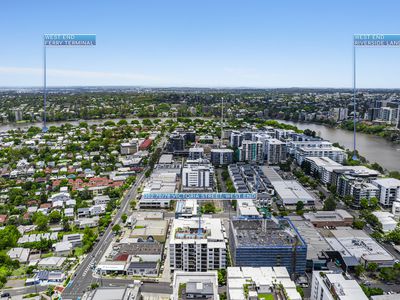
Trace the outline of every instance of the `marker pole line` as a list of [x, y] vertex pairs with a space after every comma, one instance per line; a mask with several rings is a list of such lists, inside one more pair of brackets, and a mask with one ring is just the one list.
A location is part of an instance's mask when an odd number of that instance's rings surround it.
[[[43, 39], [43, 86], [43, 102], [44, 106], [43, 119], [43, 126], [42, 130], [43, 132], [47, 132], [46, 119], [46, 102], [47, 94], [46, 69], [46, 46]], [[44, 40], [44, 37], [43, 38]]]
[[356, 47], [353, 41], [353, 155], [352, 159], [355, 160], [357, 160], [356, 147], [356, 122], [357, 124], [356, 115], [356, 107], [357, 109], [356, 102]]

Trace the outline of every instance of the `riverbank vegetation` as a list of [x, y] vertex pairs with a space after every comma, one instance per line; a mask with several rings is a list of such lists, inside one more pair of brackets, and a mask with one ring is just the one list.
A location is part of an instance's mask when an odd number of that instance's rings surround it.
[[[393, 127], [386, 124], [382, 125], [375, 125], [370, 123], [364, 122], [358, 122], [356, 125], [356, 131], [368, 134], [379, 136], [393, 142], [398, 141], [400, 141], [400, 132], [399, 130], [395, 130]], [[340, 124], [339, 128], [345, 129], [351, 131], [355, 130], [354, 129], [353, 121], [351, 119]]]

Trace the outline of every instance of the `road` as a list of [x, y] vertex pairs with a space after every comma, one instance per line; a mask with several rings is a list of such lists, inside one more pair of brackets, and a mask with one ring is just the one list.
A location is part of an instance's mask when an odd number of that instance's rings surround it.
[[2, 292], [6, 292], [10, 293], [11, 296], [21, 296], [27, 294], [41, 292], [43, 292], [47, 290], [48, 286], [43, 286], [37, 285], [36, 287], [34, 286], [25, 286], [20, 288], [6, 289], [2, 290]]
[[[150, 293], [171, 294], [172, 294], [172, 288], [168, 282], [162, 282], [152, 283], [144, 282], [142, 286], [141, 287], [141, 292]], [[132, 284], [132, 279], [116, 279], [109, 278], [105, 279], [102, 279], [102, 286], [105, 287], [113, 287], [122, 286], [120, 287], [127, 286], [128, 284]]]
[[[90, 286], [93, 283], [97, 280], [92, 275], [92, 266], [98, 263], [104, 254], [108, 247], [112, 242], [113, 238], [112, 225], [110, 224], [105, 231], [99, 242], [95, 246], [91, 253], [86, 256], [77, 269], [70, 282], [62, 294], [63, 299], [76, 299], [84, 294]], [[130, 200], [135, 198], [136, 196], [137, 189], [143, 181], [145, 177], [144, 174], [146, 172], [147, 168], [146, 168], [137, 179], [130, 189], [125, 195], [121, 203], [121, 208], [117, 212], [113, 219], [113, 223], [117, 224], [121, 222], [121, 216], [128, 211]]]
[[[219, 214], [213, 215], [213, 217], [222, 218], [231, 218], [231, 216], [235, 216], [236, 215], [236, 211], [232, 206], [231, 201], [222, 201], [223, 211], [223, 212]], [[222, 171], [224, 171], [220, 168], [218, 168], [216, 172], [216, 177], [217, 175], [221, 186], [221, 191], [219, 192], [227, 192], [227, 189], [225, 181], [222, 177]]]

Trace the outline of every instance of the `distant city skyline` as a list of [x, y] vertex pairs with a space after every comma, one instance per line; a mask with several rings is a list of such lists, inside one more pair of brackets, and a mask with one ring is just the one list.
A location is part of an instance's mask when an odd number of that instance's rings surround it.
[[[352, 36], [357, 33], [400, 33], [400, 21], [397, 15], [400, 5], [396, 0], [350, 2], [341, 0], [330, 3], [315, 0], [293, 1], [252, 1], [247, 3], [240, 1], [159, 1], [83, 1], [46, 1], [34, 2], [19, 0], [2, 2], [0, 12], [0, 31], [2, 38], [0, 50], [0, 87], [42, 86], [43, 33], [96, 33], [98, 43], [94, 48], [48, 49], [48, 86], [141, 86], [156, 87], [287, 88], [294, 87], [317, 88], [350, 88], [352, 84]], [[362, 88], [400, 88], [400, 48], [387, 49], [357, 49], [357, 87]]]

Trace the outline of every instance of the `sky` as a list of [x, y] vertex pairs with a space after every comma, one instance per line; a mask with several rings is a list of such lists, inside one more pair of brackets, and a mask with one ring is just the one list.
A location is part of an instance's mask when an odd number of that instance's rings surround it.
[[[396, 0], [240, 0], [94, 0], [60, 0], [54, 1], [34, 0], [1, 0], [0, 5], [0, 87], [43, 86], [43, 33], [92, 33], [97, 35], [97, 46], [87, 48], [52, 48], [47, 50], [47, 85], [52, 86], [114, 86], [118, 85], [135, 86], [217, 87], [258, 87], [262, 88], [287, 87], [324, 87], [347, 88], [352, 87], [352, 36], [358, 33], [400, 33], [400, 1]], [[382, 49], [357, 49], [357, 88], [400, 88], [400, 48]]]

